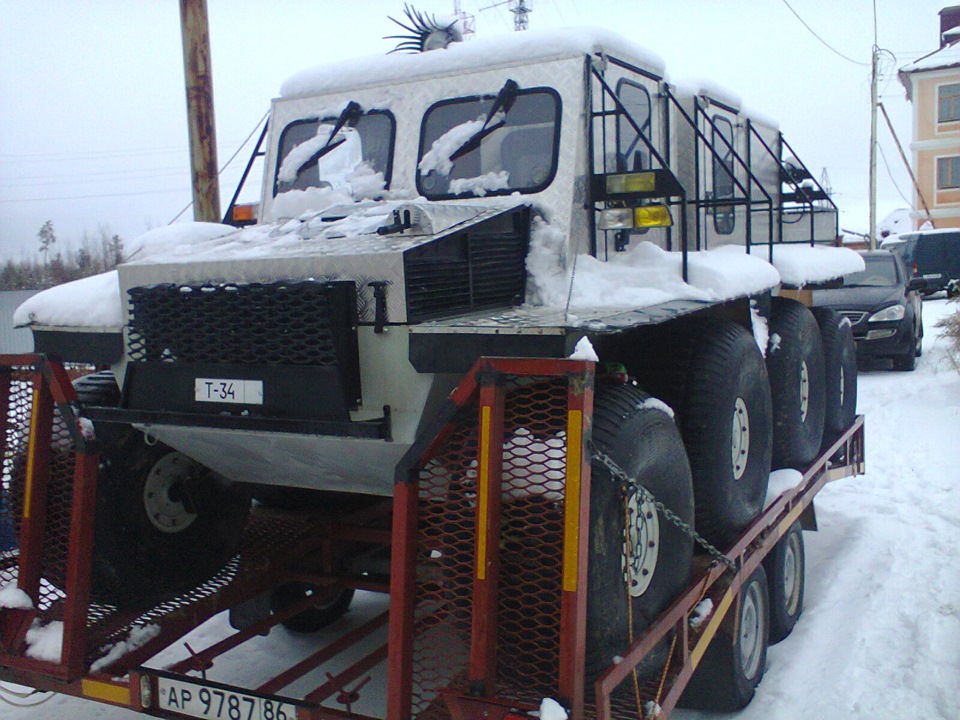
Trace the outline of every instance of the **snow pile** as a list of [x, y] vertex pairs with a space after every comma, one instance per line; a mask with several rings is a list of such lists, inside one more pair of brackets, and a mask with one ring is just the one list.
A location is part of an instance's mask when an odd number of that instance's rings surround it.
[[194, 245], [199, 242], [223, 236], [236, 230], [233, 226], [218, 223], [198, 222], [185, 222], [172, 224], [151, 230], [139, 236], [127, 244], [126, 249], [127, 262], [138, 262], [145, 261], [155, 256], [179, 252]]
[[434, 141], [429, 151], [425, 153], [419, 163], [418, 168], [423, 175], [433, 171], [446, 177], [454, 169], [451, 156], [466, 142], [482, 130], [485, 124], [485, 118], [481, 117], [475, 120], [465, 122], [453, 127]]
[[13, 326], [18, 327], [34, 324], [50, 326], [119, 328], [123, 325], [123, 317], [118, 274], [116, 270], [50, 288], [31, 297], [18, 307], [13, 316]]
[[490, 172], [477, 177], [455, 179], [450, 182], [449, 191], [453, 194], [471, 193], [478, 197], [484, 197], [488, 191], [500, 190], [509, 188], [509, 171], [504, 170], [497, 172]]
[[599, 358], [590, 340], [584, 335], [577, 343], [573, 352], [568, 358], [575, 360], [582, 360], [598, 362]]
[[42, 626], [38, 620], [34, 620], [33, 624], [26, 634], [25, 639], [27, 647], [25, 653], [27, 657], [50, 662], [59, 662], [62, 654], [64, 624], [60, 621], [54, 621]]
[[671, 419], [675, 417], [674, 410], [666, 403], [659, 399], [651, 397], [644, 401], [638, 405], [638, 409], [652, 409], [662, 412], [671, 418]]
[[571, 307], [644, 307], [678, 299], [720, 301], [768, 290], [779, 283], [779, 275], [771, 265], [758, 257], [747, 255], [739, 248], [726, 248], [688, 254], [689, 284], [682, 280], [682, 254], [663, 250], [649, 242], [637, 243], [626, 252], [613, 255], [606, 262], [585, 254], [577, 257], [569, 269], [564, 269], [565, 234], [546, 223], [538, 223], [533, 232], [527, 266], [530, 277], [531, 304], [564, 307], [568, 300]]
[[380, 55], [350, 59], [301, 71], [283, 83], [280, 93], [283, 98], [323, 95], [377, 85], [391, 86], [429, 76], [452, 75], [474, 72], [485, 67], [508, 66], [526, 62], [543, 62], [601, 52], [628, 60], [662, 78], [665, 71], [663, 60], [654, 53], [630, 42], [615, 32], [598, 28], [566, 28], [558, 30], [529, 30], [522, 33], [479, 38], [425, 53], [386, 56]]
[[802, 479], [802, 473], [794, 469], [780, 469], [772, 472], [769, 477], [768, 488], [764, 508], [768, 507], [775, 502], [777, 498], [785, 492], [794, 488], [799, 485]]
[[0, 608], [23, 609], [29, 609], [33, 608], [33, 602], [27, 593], [19, 589], [15, 581], [0, 588]]
[[567, 720], [568, 715], [565, 709], [557, 701], [550, 698], [544, 698], [541, 703], [539, 710], [539, 716], [540, 720]]
[[784, 284], [799, 287], [835, 279], [847, 274], [860, 271], [865, 268], [863, 259], [856, 251], [846, 248], [819, 246], [781, 244], [774, 247], [773, 262]]
[[108, 652], [93, 663], [90, 668], [91, 673], [97, 673], [108, 667], [127, 654], [137, 649], [160, 634], [161, 627], [153, 623], [141, 626], [134, 626], [130, 631], [126, 640], [120, 641], [102, 649]]

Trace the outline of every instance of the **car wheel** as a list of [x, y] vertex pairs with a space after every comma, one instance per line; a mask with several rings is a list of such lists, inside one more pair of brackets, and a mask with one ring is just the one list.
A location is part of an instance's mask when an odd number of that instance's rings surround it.
[[915, 350], [912, 349], [906, 353], [893, 358], [894, 369], [898, 371], [912, 371], [916, 369], [917, 357]]

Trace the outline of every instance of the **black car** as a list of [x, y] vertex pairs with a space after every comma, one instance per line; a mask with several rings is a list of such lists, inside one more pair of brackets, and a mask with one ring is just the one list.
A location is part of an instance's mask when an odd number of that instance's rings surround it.
[[883, 243], [882, 249], [888, 249], [901, 256], [912, 277], [923, 278], [928, 283], [923, 293], [930, 294], [943, 290], [950, 292], [951, 282], [960, 279], [960, 229], [937, 229], [902, 234]]
[[843, 287], [813, 292], [813, 305], [832, 308], [850, 321], [856, 343], [858, 358], [892, 358], [896, 370], [913, 370], [922, 351], [923, 326], [921, 293], [927, 288], [927, 282], [921, 278], [912, 278], [898, 255], [884, 250], [862, 253], [866, 266], [864, 270], [843, 277]]

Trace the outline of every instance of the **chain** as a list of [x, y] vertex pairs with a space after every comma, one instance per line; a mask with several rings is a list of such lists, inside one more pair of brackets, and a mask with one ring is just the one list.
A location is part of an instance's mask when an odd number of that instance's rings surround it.
[[610, 472], [612, 477], [620, 483], [622, 491], [627, 494], [632, 490], [639, 492], [643, 500], [652, 503], [665, 519], [677, 527], [713, 557], [715, 561], [724, 564], [730, 569], [736, 571], [737, 565], [717, 548], [698, 533], [687, 523], [674, 512], [657, 499], [644, 487], [621, 468], [617, 462], [591, 442], [589, 448], [593, 457], [597, 460]]

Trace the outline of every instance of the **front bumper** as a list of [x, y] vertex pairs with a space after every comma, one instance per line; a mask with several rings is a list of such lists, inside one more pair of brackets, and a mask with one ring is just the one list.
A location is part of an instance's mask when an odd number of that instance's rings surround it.
[[858, 357], [890, 357], [904, 355], [914, 350], [914, 338], [912, 330], [912, 322], [909, 317], [899, 321], [869, 323], [865, 321], [854, 327], [854, 336]]

